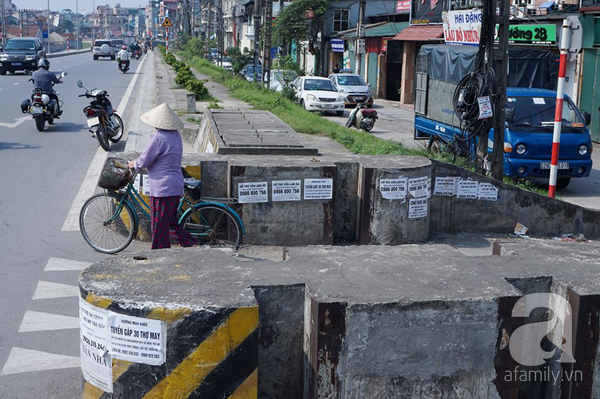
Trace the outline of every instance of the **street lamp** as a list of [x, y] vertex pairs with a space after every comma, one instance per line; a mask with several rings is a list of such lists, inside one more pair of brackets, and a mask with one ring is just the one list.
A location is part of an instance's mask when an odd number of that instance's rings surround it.
[[[48, 54], [49, 54], [53, 53], [51, 51], [50, 32], [50, 0], [48, 0], [47, 3], [47, 25], [48, 45]], [[4, 0], [2, 0], [3, 2], [4, 5]]]

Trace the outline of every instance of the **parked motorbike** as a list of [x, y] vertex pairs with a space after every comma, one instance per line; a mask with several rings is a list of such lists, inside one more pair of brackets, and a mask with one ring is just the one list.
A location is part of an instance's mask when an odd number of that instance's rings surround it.
[[[58, 109], [62, 107], [62, 101], [58, 105], [55, 100], [50, 98], [49, 94], [44, 94], [41, 89], [35, 88], [31, 97], [31, 99], [26, 99], [21, 102], [21, 112], [31, 114], [35, 122], [37, 130], [40, 132], [44, 130], [46, 122], [51, 125], [54, 123], [54, 120], [59, 118]], [[67, 76], [67, 72], [63, 72], [60, 76], [61, 79]], [[35, 81], [31, 78], [27, 81], [33, 82]], [[60, 93], [56, 93], [57, 97]]]
[[373, 109], [369, 108], [363, 103], [357, 102], [356, 107], [351, 111], [347, 121], [345, 125], [347, 127], [355, 127], [369, 133], [373, 129], [375, 122], [378, 118], [377, 111]]
[[121, 60], [119, 64], [119, 70], [120, 70], [124, 73], [126, 73], [129, 69], [129, 68], [128, 64], [126, 60]]
[[110, 101], [108, 92], [104, 90], [94, 89], [90, 90], [84, 87], [82, 81], [77, 82], [78, 87], [86, 89], [86, 93], [78, 96], [92, 99], [89, 106], [87, 106], [82, 110], [87, 119], [87, 123], [91, 133], [96, 137], [101, 147], [107, 152], [111, 142], [116, 143], [122, 138], [124, 127], [123, 121], [113, 108]]

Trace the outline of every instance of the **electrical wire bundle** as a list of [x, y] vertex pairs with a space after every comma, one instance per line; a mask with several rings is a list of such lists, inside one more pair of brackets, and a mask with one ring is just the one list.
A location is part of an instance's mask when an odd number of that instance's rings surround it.
[[495, 116], [499, 106], [494, 96], [496, 92], [496, 76], [491, 65], [492, 61], [495, 28], [494, 24], [495, 2], [484, 2], [480, 41], [474, 71], [460, 80], [455, 90], [453, 98], [454, 110], [459, 120], [459, 127], [462, 134], [456, 138], [462, 141], [469, 141], [478, 136], [488, 133], [493, 123], [493, 118], [478, 119], [480, 114], [478, 98], [489, 95], [493, 113]]

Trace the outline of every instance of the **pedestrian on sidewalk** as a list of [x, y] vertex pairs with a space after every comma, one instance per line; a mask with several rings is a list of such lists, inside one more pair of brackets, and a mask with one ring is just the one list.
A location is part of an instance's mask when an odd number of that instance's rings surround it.
[[164, 103], [140, 116], [141, 121], [157, 129], [151, 136], [147, 149], [135, 160], [128, 163], [129, 169], [147, 169], [148, 173], [150, 189], [151, 221], [152, 249], [170, 248], [171, 229], [182, 247], [188, 247], [195, 244], [196, 240], [177, 223], [177, 208], [184, 191], [184, 182], [181, 168], [183, 151], [182, 139], [179, 130], [183, 128], [183, 122], [167, 104]]

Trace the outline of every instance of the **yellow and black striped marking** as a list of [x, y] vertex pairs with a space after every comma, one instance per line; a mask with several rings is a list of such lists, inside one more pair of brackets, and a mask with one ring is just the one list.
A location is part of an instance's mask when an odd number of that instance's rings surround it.
[[106, 393], [86, 382], [83, 393], [83, 399], [161, 399], [208, 398], [257, 399], [258, 325], [258, 307], [193, 311], [185, 308], [173, 309], [160, 308], [146, 311], [129, 309], [125, 310], [112, 301], [86, 294], [86, 300], [96, 306], [135, 316], [162, 320], [168, 322], [166, 360], [165, 364], [158, 366], [134, 363], [113, 359], [113, 394]]

